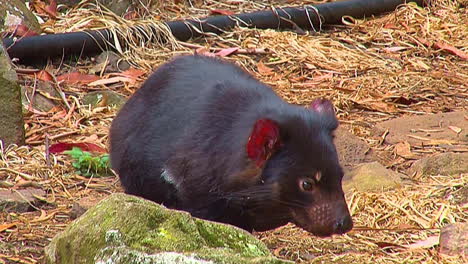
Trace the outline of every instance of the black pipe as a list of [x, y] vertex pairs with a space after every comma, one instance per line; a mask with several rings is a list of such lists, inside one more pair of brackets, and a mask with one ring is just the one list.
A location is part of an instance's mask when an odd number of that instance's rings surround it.
[[[201, 20], [184, 20], [165, 22], [175, 38], [182, 41], [201, 36], [205, 32], [209, 32], [219, 34], [238, 25], [246, 27], [281, 29], [290, 29], [298, 27], [307, 30], [314, 28], [318, 30], [321, 24], [326, 25], [341, 24], [342, 16], [351, 16], [355, 18], [361, 18], [393, 11], [398, 6], [407, 2], [414, 2], [423, 7], [430, 0], [349, 0], [332, 2], [310, 6], [281, 8], [227, 16], [211, 16]], [[20, 64], [27, 64], [43, 62], [50, 58], [55, 58], [75, 56], [91, 56], [110, 49], [108, 42], [113, 43], [114, 36], [107, 28], [95, 31], [88, 31], [43, 35], [20, 38], [4, 38], [3, 42], [11, 58], [17, 58]]]

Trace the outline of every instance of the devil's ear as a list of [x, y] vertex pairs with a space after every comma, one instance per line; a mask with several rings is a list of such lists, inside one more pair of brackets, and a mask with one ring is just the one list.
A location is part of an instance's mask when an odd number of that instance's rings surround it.
[[335, 115], [334, 109], [332, 104], [329, 100], [322, 98], [316, 98], [311, 104], [309, 108], [318, 113], [319, 114], [336, 116]]
[[338, 126], [338, 121], [336, 117], [333, 105], [329, 100], [322, 98], [318, 98], [313, 101], [309, 107], [309, 108], [317, 114], [322, 117], [323, 123], [327, 128], [331, 130], [335, 130]]
[[281, 145], [280, 138], [280, 130], [278, 125], [276, 122], [269, 119], [261, 119], [256, 121], [253, 128], [247, 144], [247, 154], [249, 158], [255, 162], [258, 167], [262, 167], [268, 159], [277, 149]]

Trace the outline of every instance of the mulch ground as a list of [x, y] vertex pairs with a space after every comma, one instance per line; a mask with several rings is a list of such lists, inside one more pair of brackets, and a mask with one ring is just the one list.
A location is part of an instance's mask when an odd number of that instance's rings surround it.
[[[106, 27], [119, 28], [116, 33], [126, 37], [130, 47], [121, 51], [121, 56], [131, 64], [131, 70], [123, 73], [101, 71], [106, 65], [87, 58], [51, 63], [39, 69], [16, 65], [21, 85], [31, 90], [49, 85], [66, 96], [56, 96], [41, 92], [57, 105], [46, 113], [29, 106], [25, 117], [27, 146], [0, 148], [0, 179], [2, 186], [15, 190], [27, 187], [42, 188], [46, 194], [30, 213], [0, 212], [0, 263], [43, 263], [43, 249], [54, 235], [61, 231], [72, 221], [71, 210], [74, 203], [84, 197], [103, 197], [121, 190], [117, 177], [87, 178], [77, 174], [68, 155], [46, 155], [50, 145], [59, 142], [89, 142], [107, 149], [108, 129], [117, 109], [104, 105], [92, 109], [80, 100], [89, 92], [111, 90], [128, 97], [136, 90], [150, 71], [174, 55], [194, 52], [222, 56], [239, 64], [272, 87], [288, 102], [305, 105], [317, 97], [326, 97], [334, 102], [341, 124], [347, 124], [351, 132], [368, 143], [383, 165], [405, 174], [414, 160], [396, 154], [394, 145], [383, 142], [384, 135], [374, 135], [371, 130], [377, 123], [404, 116], [467, 110], [468, 90], [468, 2], [464, 0], [434, 0], [429, 7], [421, 8], [411, 4], [402, 6], [390, 14], [363, 20], [350, 20], [346, 26], [325, 28], [320, 32], [303, 35], [298, 32], [236, 28], [219, 36], [211, 35], [186, 43], [174, 41], [164, 44], [156, 43], [141, 45], [139, 37], [127, 34], [130, 26], [143, 24], [161, 26], [153, 20], [164, 21], [209, 15], [215, 10], [239, 13], [279, 6], [318, 3], [318, 1], [156, 1], [150, 10], [142, 5], [124, 19], [87, 0], [74, 8], [63, 10], [54, 19], [40, 8], [42, 2], [36, 1], [32, 8], [45, 21], [42, 25], [45, 32], [54, 33]], [[292, 225], [255, 235], [265, 242], [276, 256], [305, 263], [464, 263], [461, 256], [448, 257], [438, 254], [437, 243], [430, 242], [440, 233], [440, 228], [450, 223], [468, 221], [467, 205], [448, 198], [468, 183], [468, 175], [436, 175], [415, 179], [408, 175], [409, 183], [397, 190], [379, 193], [355, 192], [347, 198], [357, 228], [348, 234], [320, 240]], [[447, 151], [439, 143], [409, 148], [417, 152], [419, 157]], [[459, 152], [466, 151], [467, 146], [460, 143]]]

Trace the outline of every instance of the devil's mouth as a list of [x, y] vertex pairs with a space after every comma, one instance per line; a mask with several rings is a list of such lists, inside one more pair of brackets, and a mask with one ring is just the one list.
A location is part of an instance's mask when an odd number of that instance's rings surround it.
[[325, 238], [330, 237], [336, 233], [331, 232], [327, 232], [317, 231], [309, 230], [304, 228], [304, 230], [305, 230], [311, 233], [315, 236], [322, 238]]
[[322, 238], [330, 237], [335, 234], [337, 234], [332, 231], [325, 231], [323, 230], [328, 228], [323, 227], [322, 228], [318, 227], [311, 228], [311, 226], [309, 225], [304, 225], [296, 221], [292, 222], [298, 227], [299, 227], [315, 236]]

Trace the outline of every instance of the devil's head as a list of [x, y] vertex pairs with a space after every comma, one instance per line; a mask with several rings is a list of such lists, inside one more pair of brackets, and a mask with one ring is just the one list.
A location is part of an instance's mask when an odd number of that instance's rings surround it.
[[337, 128], [338, 124], [332, 105], [328, 100], [317, 99], [306, 109], [298, 107], [293, 111], [287, 111], [286, 115], [274, 115], [256, 120], [247, 144], [247, 156], [257, 166], [262, 169], [262, 181], [275, 192], [271, 198], [283, 205], [288, 218], [292, 222], [317, 236], [329, 236], [333, 234], [342, 234], [351, 230], [353, 223], [344, 196], [341, 184], [343, 174], [333, 141], [333, 131]]

